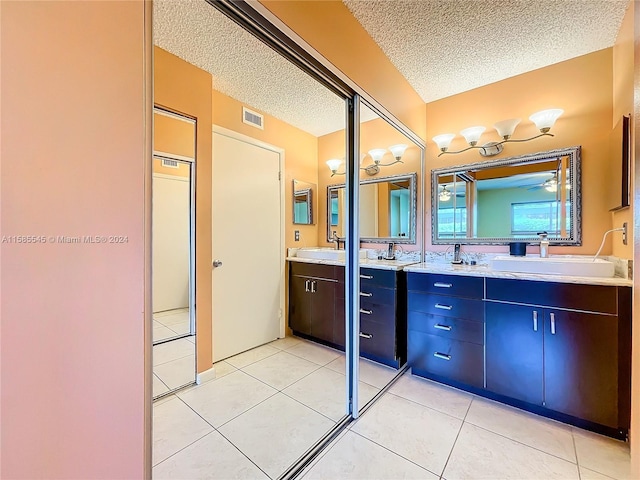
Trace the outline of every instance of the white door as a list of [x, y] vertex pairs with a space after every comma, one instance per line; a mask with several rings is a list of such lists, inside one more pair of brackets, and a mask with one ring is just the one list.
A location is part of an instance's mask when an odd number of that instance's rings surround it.
[[213, 355], [214, 362], [276, 339], [280, 336], [283, 251], [282, 243], [281, 190], [279, 177], [281, 154], [277, 151], [250, 143], [234, 136], [214, 131], [213, 139], [212, 192], [212, 258], [223, 263], [212, 270], [212, 311]]

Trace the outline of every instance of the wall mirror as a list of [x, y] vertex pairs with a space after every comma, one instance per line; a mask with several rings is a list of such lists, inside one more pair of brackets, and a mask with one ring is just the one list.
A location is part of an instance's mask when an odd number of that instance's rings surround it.
[[[416, 244], [416, 173], [360, 180], [360, 212], [360, 241], [373, 243], [390, 242], [412, 244]], [[345, 205], [345, 185], [328, 185], [327, 190], [328, 205], [327, 240], [331, 240], [334, 233], [342, 238], [346, 230]]]
[[294, 179], [293, 182], [293, 224], [305, 224], [309, 225], [315, 223], [313, 192], [317, 190], [317, 186], [314, 184]]
[[581, 245], [581, 238], [580, 146], [497, 160], [432, 170], [432, 214], [432, 244], [504, 244], [515, 240], [535, 242], [539, 240], [538, 232], [547, 232], [550, 243], [558, 245]]

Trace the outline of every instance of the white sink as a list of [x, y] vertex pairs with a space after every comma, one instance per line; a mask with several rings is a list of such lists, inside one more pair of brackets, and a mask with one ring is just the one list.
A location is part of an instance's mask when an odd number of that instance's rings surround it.
[[497, 256], [492, 261], [492, 268], [497, 271], [541, 274], [575, 276], [590, 277], [614, 277], [614, 264], [610, 261], [599, 259], [593, 260], [593, 257], [577, 257], [551, 256], [547, 258], [542, 258], [538, 256], [527, 256], [523, 257], [513, 256]]
[[[302, 258], [315, 259], [322, 260], [345, 261], [345, 250], [338, 250], [331, 248], [302, 248], [297, 251], [296, 256]], [[361, 249], [359, 253], [359, 258], [363, 259], [367, 257], [367, 253], [365, 249]]]

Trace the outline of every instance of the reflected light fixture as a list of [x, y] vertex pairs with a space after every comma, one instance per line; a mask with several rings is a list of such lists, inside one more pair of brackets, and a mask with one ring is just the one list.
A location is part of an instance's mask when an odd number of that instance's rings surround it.
[[549, 109], [534, 113], [529, 118], [536, 126], [541, 133], [530, 138], [520, 139], [512, 139], [511, 137], [521, 120], [517, 118], [509, 119], [498, 122], [493, 126], [502, 140], [486, 143], [482, 145], [478, 145], [478, 141], [486, 128], [482, 126], [475, 126], [464, 129], [460, 133], [465, 139], [470, 146], [464, 149], [456, 151], [447, 151], [456, 134], [441, 134], [436, 136], [432, 139], [437, 145], [441, 152], [438, 156], [445, 154], [458, 154], [473, 149], [478, 149], [481, 156], [491, 156], [499, 154], [503, 151], [503, 144], [511, 142], [526, 142], [544, 136], [555, 136], [549, 132], [557, 120], [564, 112], [562, 109]]
[[439, 194], [439, 200], [442, 201], [448, 201], [451, 197], [451, 193], [448, 189], [447, 191], [446, 185], [443, 185], [443, 187]]
[[[397, 163], [403, 163], [401, 158], [408, 146], [405, 144], [398, 144], [390, 146], [388, 149], [381, 148], [369, 150], [368, 155], [372, 157], [373, 163], [366, 166], [362, 166], [362, 162], [366, 156], [366, 154], [362, 154], [360, 160], [360, 169], [365, 171], [370, 176], [376, 175], [380, 171], [380, 167], [393, 165]], [[331, 176], [338, 175], [343, 175], [347, 172], [338, 172], [338, 170], [343, 163], [343, 160], [337, 159], [331, 159], [326, 162], [331, 172]], [[382, 159], [389, 150], [395, 159], [387, 163], [382, 163]]]

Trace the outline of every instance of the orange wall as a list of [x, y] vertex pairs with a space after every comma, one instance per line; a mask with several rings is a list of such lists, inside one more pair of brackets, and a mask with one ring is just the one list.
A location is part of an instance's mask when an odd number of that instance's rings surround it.
[[[421, 168], [421, 149], [412, 144], [405, 136], [381, 118], [360, 124], [360, 147], [363, 154], [374, 148], [387, 148], [395, 144], [403, 143], [409, 145], [402, 158], [403, 163], [381, 168], [380, 172], [374, 177], [368, 176], [364, 171], [360, 170], [360, 179], [368, 179], [408, 173], [417, 173], [418, 215], [417, 222], [417, 241], [415, 245], [402, 245], [403, 250], [420, 250], [422, 243], [422, 215], [420, 215], [420, 191], [422, 187]], [[337, 175], [331, 176], [331, 172], [325, 162], [331, 158], [345, 158], [345, 131], [341, 130], [318, 138], [318, 162], [319, 200], [318, 206], [319, 218], [317, 245], [331, 245], [327, 240], [327, 189], [328, 185], [345, 184], [345, 175]], [[363, 248], [385, 248], [387, 244], [363, 244]], [[388, 151], [382, 162], [393, 161], [392, 154]], [[368, 165], [372, 163], [372, 158], [368, 155], [364, 159], [362, 165]], [[344, 171], [343, 165], [338, 171]]]
[[[613, 49], [613, 107], [612, 128], [618, 123], [623, 115], [630, 115], [633, 111], [633, 98], [634, 94], [633, 85], [634, 51], [633, 39], [634, 31], [633, 15], [634, 11], [634, 3], [630, 1]], [[627, 222], [628, 228], [628, 246], [623, 245], [620, 241], [613, 241], [613, 255], [624, 258], [633, 258], [633, 195], [631, 195], [631, 208], [612, 213], [612, 225], [616, 228], [622, 226], [623, 222]], [[630, 174], [632, 179], [631, 192], [633, 192], [634, 176], [632, 161]], [[612, 165], [617, 165], [617, 159], [611, 158]], [[619, 142], [619, 137], [611, 140]]]
[[[427, 138], [446, 132], [458, 133], [462, 128], [482, 124], [488, 128], [480, 141], [485, 142], [499, 139], [492, 125], [498, 121], [513, 117], [524, 119], [515, 131], [514, 138], [526, 138], [539, 133], [528, 118], [531, 113], [548, 108], [557, 107], [565, 111], [551, 131], [555, 137], [543, 137], [530, 142], [506, 144], [503, 153], [490, 159], [497, 159], [577, 145], [582, 145], [582, 207], [583, 245], [578, 247], [551, 247], [549, 252], [557, 254], [594, 254], [599, 247], [603, 233], [611, 227], [611, 218], [606, 201], [608, 185], [601, 180], [606, 177], [609, 164], [609, 137], [612, 127], [612, 49], [609, 48], [427, 104]], [[430, 171], [435, 168], [472, 163], [487, 160], [474, 150], [459, 154], [436, 157], [439, 152], [435, 143], [429, 141], [426, 154], [427, 192], [430, 188]], [[468, 247], [469, 250], [507, 252], [507, 246]], [[450, 146], [452, 151], [468, 146], [459, 134]], [[432, 246], [430, 235], [425, 240], [426, 250], [445, 250], [448, 246]], [[426, 220], [430, 234], [430, 195], [426, 195]], [[611, 240], [603, 249], [603, 254], [611, 253]], [[621, 243], [620, 237], [614, 235], [615, 241]]]
[[154, 47], [154, 103], [164, 108], [196, 118], [196, 267], [195, 278], [196, 314], [196, 366], [198, 374], [212, 368], [212, 352], [211, 337], [212, 333], [211, 306], [212, 284], [211, 267], [212, 259], [211, 246], [211, 160], [212, 152], [211, 107], [211, 75], [204, 71], [157, 47]]
[[153, 119], [153, 129], [154, 133], [153, 144], [154, 151], [193, 158], [195, 157], [196, 140], [195, 123], [193, 123], [160, 113], [154, 112]]
[[417, 135], [424, 139], [425, 127], [425, 103], [399, 72], [348, 9], [340, 0], [259, 0], [264, 6], [361, 88], [373, 97]]
[[[148, 53], [145, 49], [145, 6], [143, 1], [120, 2], [0, 2], [2, 58], [1, 232], [2, 236], [43, 235], [47, 243], [25, 244], [1, 243], [2, 324], [1, 478], [142, 478], [145, 474], [145, 423], [150, 406], [150, 393], [145, 395], [145, 338], [151, 339], [145, 275], [149, 257], [145, 189], [151, 170], [144, 119], [150, 120], [150, 105], [145, 102], [144, 67]], [[59, 236], [126, 236], [125, 243], [57, 243], [48, 238]]]

